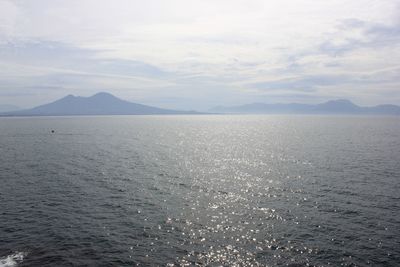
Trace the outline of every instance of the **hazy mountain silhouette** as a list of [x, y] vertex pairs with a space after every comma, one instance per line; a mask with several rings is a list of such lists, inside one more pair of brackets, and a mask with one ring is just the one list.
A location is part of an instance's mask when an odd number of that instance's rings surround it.
[[230, 113], [253, 114], [349, 114], [391, 115], [400, 115], [400, 107], [395, 105], [382, 105], [371, 107], [362, 107], [355, 104], [348, 100], [342, 99], [338, 99], [315, 105], [307, 104], [289, 103], [291, 104], [272, 104], [256, 103], [237, 106], [225, 107], [222, 106], [216, 107], [210, 110], [211, 112], [220, 113]]
[[98, 93], [90, 97], [82, 97], [70, 95], [51, 103], [39, 106], [31, 109], [14, 112], [9, 112], [4, 115], [17, 116], [49, 116], [72, 115], [140, 115], [163, 114], [195, 114], [198, 112], [192, 111], [181, 111], [165, 109], [139, 104], [126, 101], [118, 98], [108, 93], [101, 92], [103, 93]]

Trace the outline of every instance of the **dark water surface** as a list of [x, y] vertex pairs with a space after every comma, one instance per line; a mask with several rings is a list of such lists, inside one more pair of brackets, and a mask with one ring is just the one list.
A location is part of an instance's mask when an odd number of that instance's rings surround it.
[[0, 266], [195, 266], [329, 266], [400, 266], [400, 118], [390, 117], [268, 116], [122, 116], [115, 117], [0, 118]]

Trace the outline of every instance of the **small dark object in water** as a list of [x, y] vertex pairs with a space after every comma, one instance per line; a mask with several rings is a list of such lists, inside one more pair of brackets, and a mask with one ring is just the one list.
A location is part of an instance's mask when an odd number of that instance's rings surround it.
[[51, 133], [55, 133], [55, 130], [51, 130]]

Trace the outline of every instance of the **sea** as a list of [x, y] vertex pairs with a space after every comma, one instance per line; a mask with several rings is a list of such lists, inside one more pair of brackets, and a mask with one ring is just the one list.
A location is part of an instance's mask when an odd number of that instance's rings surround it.
[[400, 266], [400, 117], [335, 116], [224, 115], [169, 116], [14, 117], [0, 118], [0, 267], [25, 266], [300, 266]]

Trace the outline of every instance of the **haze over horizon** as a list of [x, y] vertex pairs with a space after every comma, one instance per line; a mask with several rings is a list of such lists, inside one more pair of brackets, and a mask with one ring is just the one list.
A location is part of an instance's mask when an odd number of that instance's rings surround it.
[[317, 103], [340, 98], [348, 99], [360, 105], [371, 106], [385, 103], [400, 105], [400, 0], [369, 1], [365, 0], [317, 2], [309, 0], [272, 2], [259, 0], [249, 1], [126, 1], [23, 1], [0, 0], [0, 105], [15, 105], [25, 109], [53, 101], [66, 95], [90, 96], [99, 91], [105, 91], [127, 100], [163, 108], [204, 110], [219, 105], [238, 105], [255, 102], [274, 103], [280, 102]]
[[312, 114], [317, 115], [331, 115], [335, 114], [340, 115], [400, 115], [400, 106], [392, 105], [381, 105], [370, 107], [363, 107], [355, 104], [348, 100], [342, 99], [333, 100], [315, 105], [294, 103], [284, 104], [270, 104], [256, 103], [238, 106], [217, 106], [209, 110], [204, 113], [192, 110], [182, 110], [164, 109], [153, 106], [144, 105], [139, 103], [135, 103], [124, 100], [106, 92], [100, 92], [88, 97], [69, 95], [50, 103], [44, 104], [31, 109], [19, 110], [10, 110], [2, 113], [0, 108], [0, 116], [69, 116], [92, 115], [183, 115], [216, 114], [287, 114], [308, 115]]

